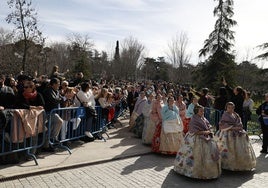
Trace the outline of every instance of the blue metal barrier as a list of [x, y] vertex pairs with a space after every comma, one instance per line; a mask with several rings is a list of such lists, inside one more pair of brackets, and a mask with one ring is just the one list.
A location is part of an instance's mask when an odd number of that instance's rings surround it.
[[125, 116], [125, 113], [127, 109], [127, 106], [123, 104], [127, 102], [123, 101], [125, 100], [123, 99], [122, 98], [119, 104], [119, 108], [120, 107], [118, 111], [117, 110], [115, 114], [116, 118], [122, 117], [120, 116]]
[[[85, 108], [83, 107], [69, 107], [65, 108], [53, 109], [50, 113], [48, 119], [48, 132], [49, 144], [54, 147], [57, 147], [65, 149], [71, 154], [71, 149], [70, 151], [69, 147], [63, 145], [64, 142], [69, 141], [76, 140], [85, 137], [85, 129], [87, 121], [88, 120], [86, 116]], [[95, 108], [97, 113], [97, 117], [93, 118], [92, 122], [90, 126], [90, 133], [94, 135], [98, 135], [99, 138], [103, 138], [104, 141], [106, 141], [102, 135], [103, 133], [107, 134], [106, 131], [106, 126], [105, 121], [102, 117], [102, 110], [100, 106], [96, 106]], [[60, 118], [62, 122], [62, 126], [57, 139], [53, 138], [52, 133], [52, 129], [53, 129], [52, 125], [54, 114], [57, 114]]]
[[205, 118], [209, 121], [211, 125], [215, 126], [215, 131], [219, 130], [219, 122], [221, 117], [223, 113], [224, 112], [213, 108], [211, 108], [205, 107], [204, 110], [204, 114]]
[[[71, 154], [70, 149], [66, 146], [63, 145], [64, 142], [69, 141], [75, 140], [80, 138], [85, 137], [85, 128], [87, 121], [86, 113], [84, 107], [69, 107], [63, 108], [53, 109], [50, 113], [48, 117], [48, 136], [50, 145], [55, 147], [59, 147], [67, 150]], [[93, 118], [92, 124], [90, 126], [90, 130], [91, 134], [95, 135], [105, 141], [107, 140], [103, 136], [105, 133], [109, 139], [109, 136], [107, 132], [107, 128], [112, 122], [107, 122], [107, 117], [103, 117], [103, 110], [101, 106], [96, 106], [95, 108], [97, 113], [97, 117]], [[61, 131], [59, 132], [58, 139], [53, 138], [51, 132], [53, 128], [52, 126], [53, 118], [54, 113], [61, 119], [62, 123]], [[119, 111], [115, 114], [115, 118], [119, 117], [124, 114], [125, 108], [120, 101], [120, 107]]]
[[[71, 149], [70, 151], [69, 147], [63, 145], [64, 142], [73, 140], [85, 137], [85, 128], [86, 118], [85, 111], [84, 107], [68, 107], [66, 108], [60, 108], [51, 110], [48, 116], [48, 136], [49, 144], [54, 147], [59, 147], [65, 149], [71, 154]], [[57, 129], [58, 131], [57, 130], [58, 135], [55, 135], [55, 133], [53, 133], [53, 129]], [[61, 125], [56, 124], [61, 122]], [[60, 126], [60, 128], [59, 129], [56, 127]], [[54, 124], [52, 126], [52, 121]], [[56, 120], [53, 118], [57, 118]]]
[[9, 109], [4, 111], [9, 115], [7, 121], [7, 125], [4, 129], [0, 131], [0, 135], [1, 145], [0, 156], [2, 156], [18, 152], [26, 151], [26, 154], [34, 159], [36, 166], [38, 163], [34, 153], [36, 149], [44, 145], [46, 128], [45, 125], [46, 115], [44, 110], [37, 110], [15, 109]]
[[91, 126], [91, 133], [95, 135], [96, 133], [100, 139], [101, 138], [105, 141], [107, 140], [101, 135], [106, 134], [109, 139], [109, 136], [107, 132], [107, 126], [108, 122], [107, 121], [102, 115], [102, 107], [100, 106], [96, 106], [95, 108], [98, 115], [97, 116], [94, 120], [93, 118], [93, 126]]

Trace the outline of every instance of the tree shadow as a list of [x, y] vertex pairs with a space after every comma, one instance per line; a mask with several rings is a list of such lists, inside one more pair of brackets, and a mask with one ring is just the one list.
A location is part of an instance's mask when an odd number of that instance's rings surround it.
[[195, 179], [191, 178], [178, 174], [172, 169], [168, 174], [161, 187], [163, 188], [170, 187], [183, 187], [200, 188], [204, 187], [205, 188], [226, 187], [231, 188], [235, 188], [239, 187], [246, 182], [251, 180], [252, 179], [255, 172], [254, 171], [236, 172], [231, 171], [223, 170], [221, 175], [220, 177], [216, 179], [206, 180]]
[[[151, 154], [147, 155], [141, 155], [134, 163], [123, 168], [121, 175], [126, 175], [138, 170], [148, 169], [152, 169], [153, 168], [154, 170], [159, 172], [165, 170], [163, 169], [169, 168], [174, 165], [174, 162], [175, 156], [169, 156], [157, 154], [153, 155], [154, 154]], [[159, 162], [160, 161], [162, 162]]]

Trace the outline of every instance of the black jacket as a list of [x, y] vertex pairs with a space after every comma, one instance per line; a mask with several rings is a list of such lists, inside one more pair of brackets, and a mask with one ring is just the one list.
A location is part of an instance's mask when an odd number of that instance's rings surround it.
[[50, 87], [48, 88], [44, 91], [44, 95], [45, 107], [46, 112], [50, 112], [52, 109], [57, 108], [58, 108], [61, 102], [61, 97], [60, 99], [59, 91], [52, 90], [54, 89]]

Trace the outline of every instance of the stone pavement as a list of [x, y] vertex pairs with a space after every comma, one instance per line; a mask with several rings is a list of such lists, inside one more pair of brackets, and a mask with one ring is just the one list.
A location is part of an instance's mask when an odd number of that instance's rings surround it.
[[259, 154], [261, 144], [259, 140], [252, 139], [252, 143], [257, 157], [257, 167], [255, 171], [251, 172], [237, 172], [223, 171], [222, 176], [216, 180], [203, 181], [199, 180], [195, 180], [176, 174], [173, 170], [173, 166], [174, 156], [157, 155], [150, 153], [150, 148], [141, 144], [141, 140], [133, 137], [133, 134], [128, 132], [126, 127], [127, 121], [123, 121], [124, 127], [111, 130], [110, 134], [111, 138], [107, 142], [99, 141], [89, 143], [74, 147], [70, 156], [67, 151], [60, 152], [53, 154], [47, 154], [38, 159], [39, 166], [35, 166], [33, 161], [22, 163], [18, 165], [5, 166], [1, 166], [0, 174], [2, 175], [2, 179], [10, 177], [10, 181], [1, 181], [0, 187], [229, 187], [233, 188], [238, 187], [264, 187], [268, 186], [268, 155]]

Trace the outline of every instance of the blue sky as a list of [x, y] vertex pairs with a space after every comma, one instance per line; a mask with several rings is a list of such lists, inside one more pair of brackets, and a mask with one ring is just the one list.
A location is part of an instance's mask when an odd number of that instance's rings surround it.
[[[74, 33], [79, 33], [83, 35], [87, 35], [95, 42], [95, 47], [99, 50], [104, 50], [110, 53], [114, 50], [116, 40], [120, 41], [131, 36], [135, 38], [146, 47], [146, 56], [151, 57], [165, 56], [168, 48], [168, 44], [175, 35], [180, 32], [185, 32], [189, 38], [188, 47], [188, 53], [192, 54], [190, 63], [197, 64], [198, 60], [198, 51], [203, 47], [203, 43], [213, 29], [216, 19], [213, 15], [213, 10], [217, 3], [213, 0], [33, 0], [33, 4], [38, 13], [39, 25], [44, 34], [48, 38], [46, 42], [56, 42], [65, 40], [67, 35]], [[254, 48], [258, 45], [268, 41], [268, 27], [266, 23], [268, 16], [267, 8], [268, 4], [268, 0], [234, 0], [234, 10], [235, 14], [233, 18], [238, 22], [237, 26], [232, 29], [236, 32], [234, 49], [237, 55], [237, 62], [239, 63], [244, 60], [249, 60], [261, 52]], [[0, 27], [7, 29], [12, 29], [13, 25], [5, 23], [5, 17], [11, 12], [7, 5], [6, 0], [0, 0]], [[261, 67], [268, 67], [268, 63], [253, 61]]]

